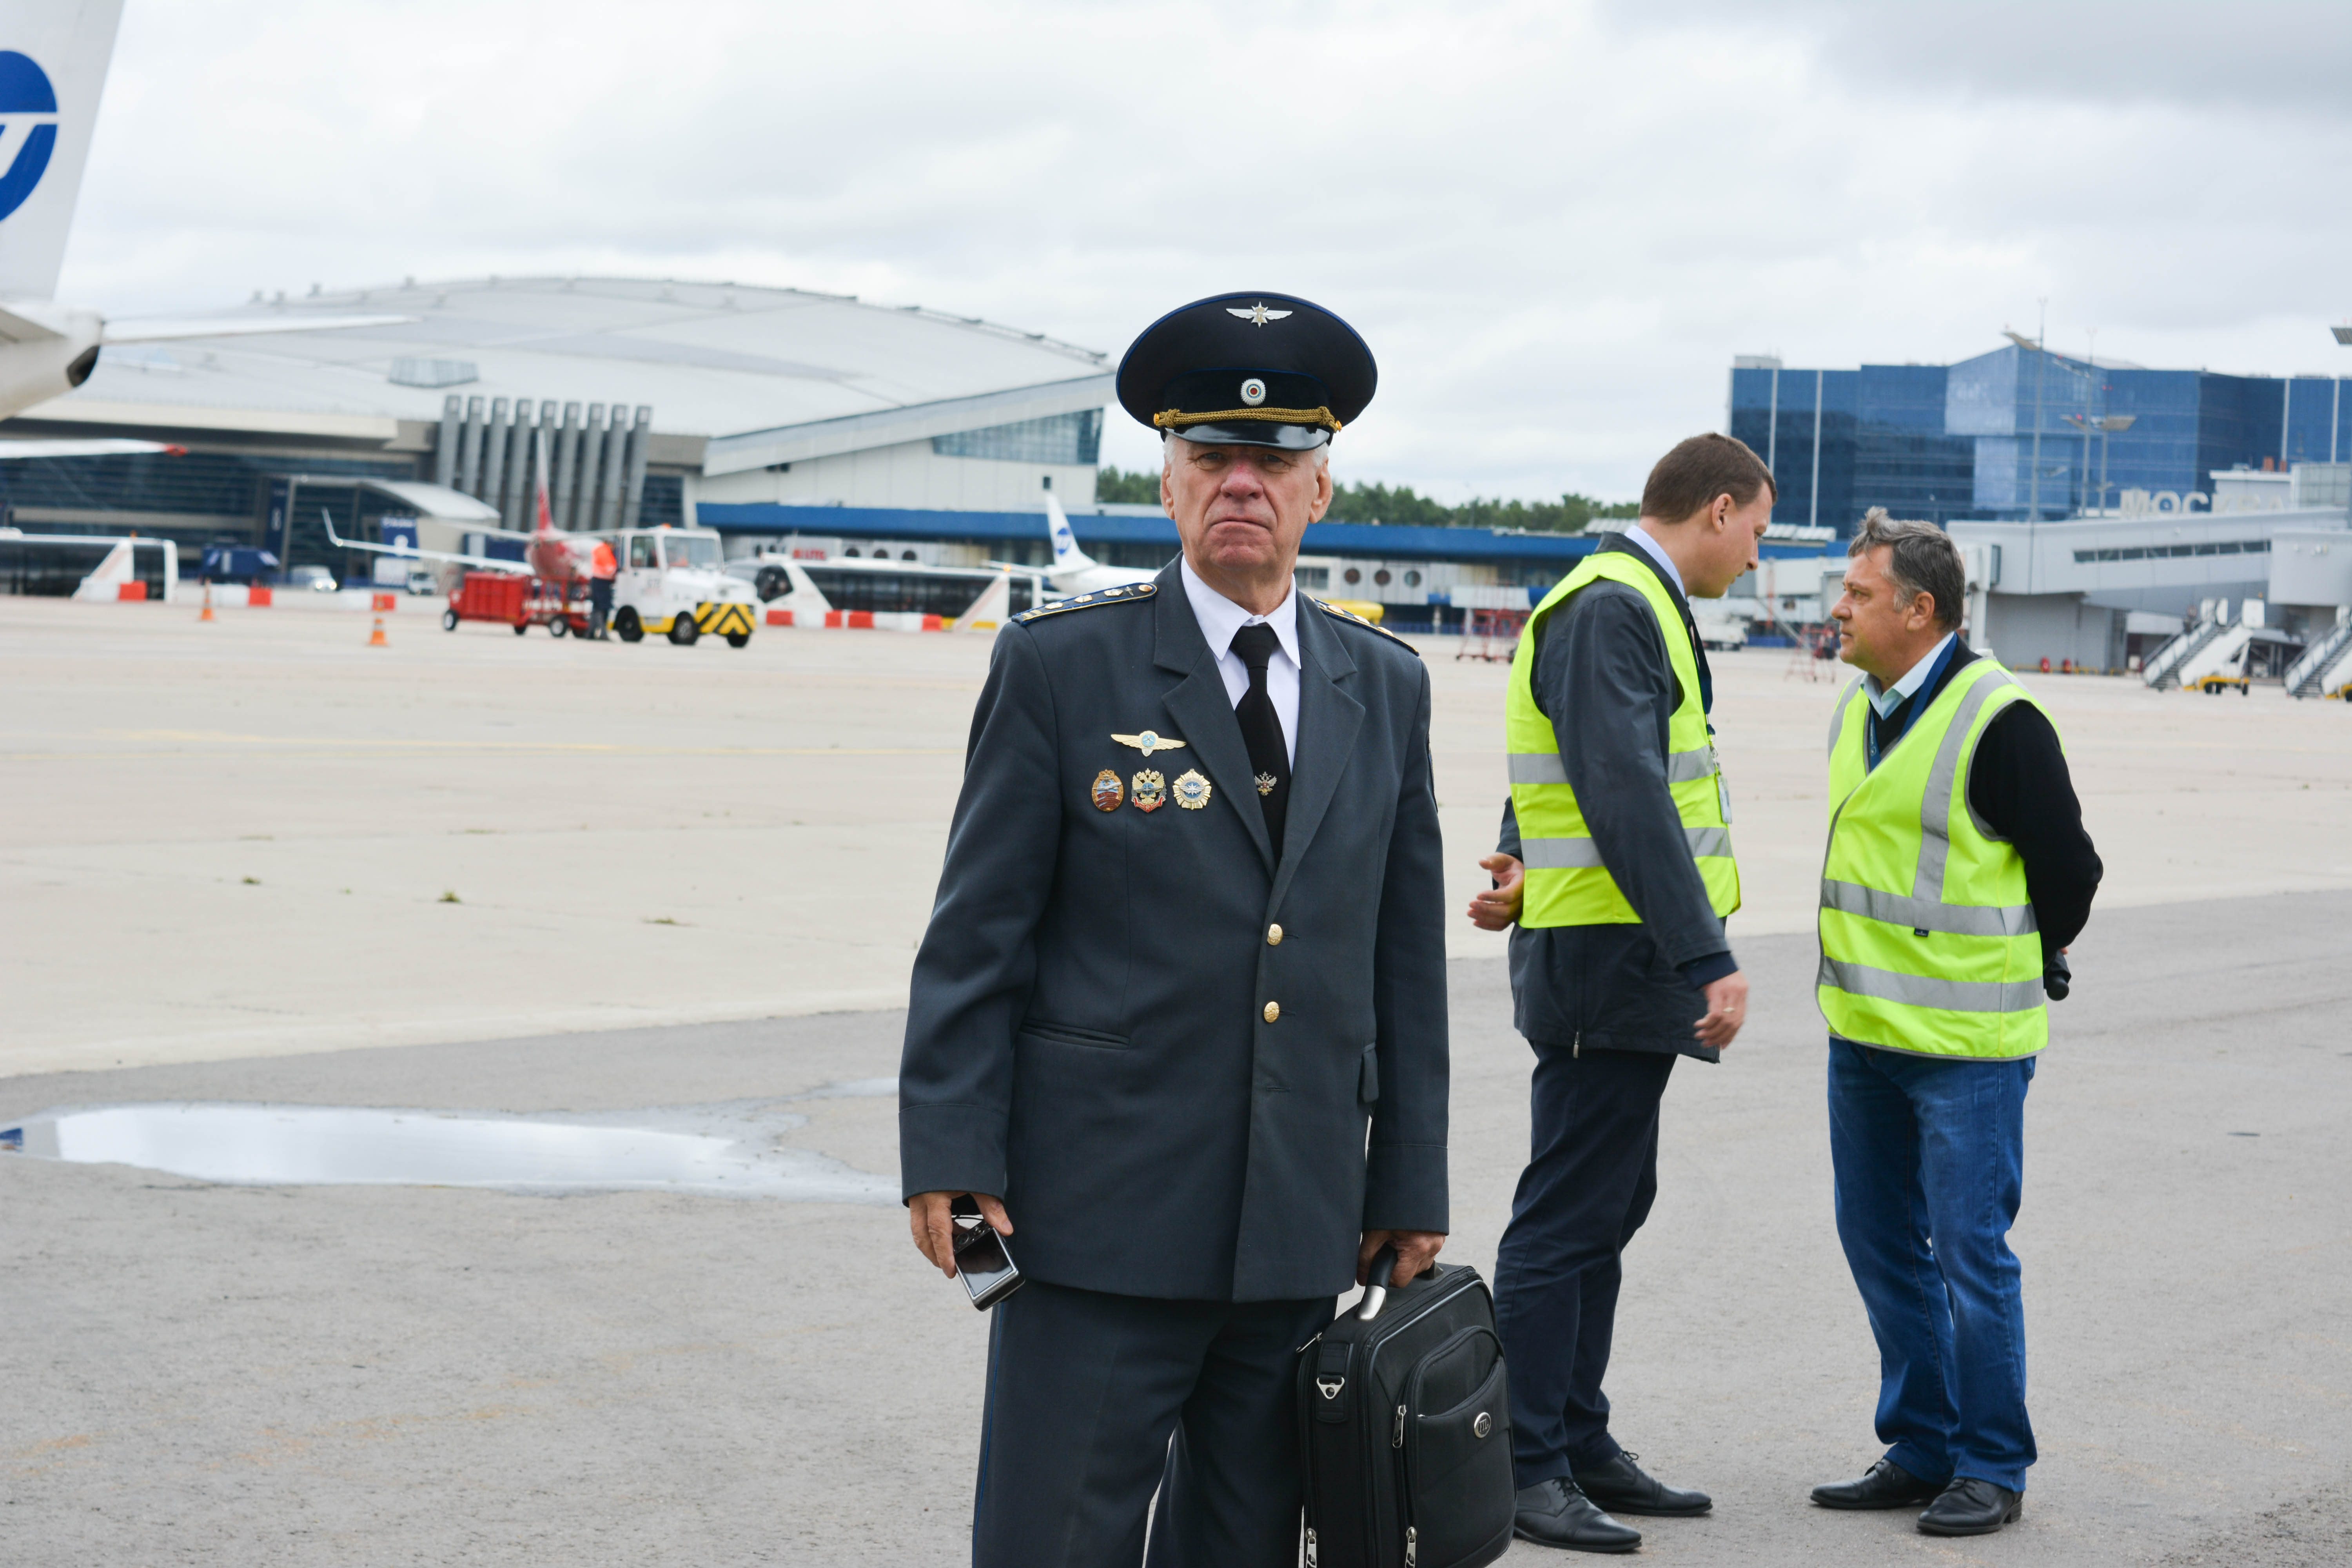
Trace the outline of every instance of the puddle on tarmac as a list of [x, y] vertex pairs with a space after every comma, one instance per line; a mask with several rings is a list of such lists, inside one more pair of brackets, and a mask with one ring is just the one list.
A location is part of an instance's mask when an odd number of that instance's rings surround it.
[[121, 1163], [214, 1183], [238, 1184], [401, 1184], [479, 1187], [542, 1194], [646, 1190], [814, 1202], [896, 1204], [898, 1184], [813, 1152], [776, 1147], [775, 1137], [806, 1121], [765, 1101], [580, 1117], [271, 1104], [162, 1103], [55, 1109], [0, 1129], [0, 1153], [79, 1163]]

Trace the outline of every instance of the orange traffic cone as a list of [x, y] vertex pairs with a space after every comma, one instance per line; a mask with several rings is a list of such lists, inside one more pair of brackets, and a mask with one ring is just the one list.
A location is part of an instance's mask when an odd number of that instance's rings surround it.
[[387, 647], [388, 645], [381, 615], [374, 616], [373, 627], [367, 647]]
[[215, 618], [211, 598], [209, 583], [205, 582], [202, 609], [199, 618], [200, 622], [213, 622]]

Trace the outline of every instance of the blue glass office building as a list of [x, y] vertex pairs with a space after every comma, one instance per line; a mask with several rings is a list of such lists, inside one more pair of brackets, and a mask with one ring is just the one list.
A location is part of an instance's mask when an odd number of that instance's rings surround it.
[[[2352, 459], [2352, 399], [2345, 398], [2342, 378], [2242, 376], [2191, 370], [2155, 370], [2011, 346], [1951, 365], [1867, 364], [1851, 370], [1787, 369], [1768, 359], [1741, 358], [1731, 371], [1729, 431], [1769, 458], [1780, 488], [1775, 521], [1827, 525], [1849, 535], [1867, 508], [1882, 505], [1899, 519], [2053, 520], [2117, 507], [2126, 490], [2173, 494], [2184, 510], [2200, 510], [2214, 470]], [[2101, 436], [2097, 421], [2131, 416], [2129, 429]], [[2037, 426], [2041, 435], [2038, 486], [2033, 445]]]

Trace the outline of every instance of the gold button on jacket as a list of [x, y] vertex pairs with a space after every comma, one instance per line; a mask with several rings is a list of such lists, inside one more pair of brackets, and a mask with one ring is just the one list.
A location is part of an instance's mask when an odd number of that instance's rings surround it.
[[1285, 937], [1282, 926], [1276, 922], [1267, 928], [1266, 942], [1269, 946], [1279, 945]]
[[1271, 1024], [1278, 1021], [1281, 1011], [1278, 1002], [1268, 1001], [1265, 1005], [1263, 1015], [1265, 1022]]

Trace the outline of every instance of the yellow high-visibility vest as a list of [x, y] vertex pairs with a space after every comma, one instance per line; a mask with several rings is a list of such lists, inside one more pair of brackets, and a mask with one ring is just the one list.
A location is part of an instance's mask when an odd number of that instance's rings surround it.
[[1682, 696], [1669, 721], [1664, 774], [1690, 848], [1716, 914], [1727, 917], [1740, 905], [1739, 879], [1729, 836], [1727, 798], [1704, 710], [1693, 644], [1673, 599], [1650, 565], [1622, 552], [1591, 554], [1551, 591], [1530, 616], [1516, 650], [1507, 700], [1507, 731], [1511, 793], [1526, 869], [1520, 924], [1526, 927], [1638, 923], [1639, 918], [1603, 863], [1564, 769], [1554, 728], [1535, 702], [1532, 683], [1537, 631], [1550, 613], [1571, 595], [1599, 579], [1621, 583], [1640, 592], [1654, 615]]
[[1967, 799], [1970, 764], [1987, 724], [2012, 702], [2042, 706], [1994, 660], [1980, 658], [1961, 668], [1874, 769], [1868, 766], [1866, 730], [1873, 711], [1858, 678], [1841, 699], [1829, 737], [1831, 818], [1818, 915], [1821, 955], [1816, 1000], [1832, 1033], [1855, 1042], [1923, 1056], [2004, 1059], [2033, 1055], [2048, 1043], [2041, 942], [2021, 856], [1977, 819]]

